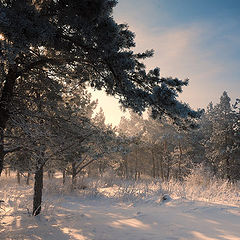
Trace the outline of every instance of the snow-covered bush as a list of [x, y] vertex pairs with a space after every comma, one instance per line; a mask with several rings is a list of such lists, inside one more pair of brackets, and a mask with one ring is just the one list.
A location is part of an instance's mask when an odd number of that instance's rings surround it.
[[202, 165], [197, 165], [191, 172], [183, 181], [170, 180], [161, 184], [163, 190], [168, 193], [171, 197], [176, 198], [183, 198], [191, 200], [195, 200], [212, 202], [219, 203], [226, 203], [236, 205], [240, 205], [240, 193], [239, 195], [240, 186], [238, 182], [232, 183], [226, 180], [220, 179], [213, 176], [209, 170]]
[[213, 175], [207, 167], [206, 167], [202, 164], [198, 164], [198, 165], [194, 167], [191, 171], [189, 175], [187, 175], [184, 179], [187, 184], [192, 185], [196, 185], [200, 186], [207, 187], [213, 179]]

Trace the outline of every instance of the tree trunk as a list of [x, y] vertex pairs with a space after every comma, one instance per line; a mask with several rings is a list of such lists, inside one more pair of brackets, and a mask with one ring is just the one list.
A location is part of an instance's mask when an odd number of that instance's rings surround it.
[[163, 158], [161, 155], [160, 164], [160, 176], [162, 180], [163, 182], [164, 180], [164, 175], [163, 162]]
[[91, 172], [92, 172], [90, 167], [88, 167], [87, 172], [89, 178], [91, 176]]
[[2, 92], [0, 100], [0, 176], [1, 174], [3, 169], [4, 155], [5, 157], [4, 147], [3, 142], [4, 144], [4, 131], [6, 127], [7, 122], [9, 118], [9, 111], [10, 105], [12, 101], [13, 97], [13, 91], [17, 77], [17, 67], [15, 66], [11, 66], [8, 71], [8, 73], [6, 77], [5, 83], [2, 89]]
[[230, 164], [229, 157], [227, 157], [226, 162], [226, 176], [229, 182], [231, 181], [230, 168]]
[[137, 177], [139, 181], [141, 177], [141, 171], [138, 171], [138, 174]]
[[169, 181], [170, 175], [170, 163], [168, 158], [167, 165], [167, 172], [166, 177], [167, 181]]
[[43, 165], [39, 165], [41, 166], [37, 166], [37, 168], [35, 172], [35, 175], [34, 180], [35, 178], [34, 186], [34, 190], [33, 207], [33, 215], [36, 216], [41, 212], [42, 195], [43, 183]]
[[[4, 155], [5, 155], [4, 150], [4, 140], [3, 127], [2, 129], [0, 125], [0, 177], [3, 169]], [[1, 111], [0, 114], [1, 116]]]
[[169, 179], [169, 169], [170, 171], [169, 167], [169, 163], [168, 152], [167, 142], [165, 139], [164, 144], [164, 157], [163, 157], [166, 167], [166, 173], [164, 170], [164, 179], [168, 181]]
[[65, 184], [66, 180], [66, 171], [64, 169], [62, 172], [62, 180], [63, 186]]
[[20, 177], [20, 173], [21, 172], [17, 171], [17, 181], [19, 185], [20, 183], [20, 179], [21, 175]]
[[101, 178], [102, 176], [103, 178], [104, 169], [104, 165], [102, 161], [100, 161], [98, 167], [98, 172]]
[[179, 143], [179, 157], [178, 161], [179, 159], [178, 164], [178, 174], [177, 179], [180, 180], [181, 176], [181, 169], [182, 155], [182, 148], [180, 142]]
[[29, 170], [27, 174], [26, 184], [29, 185], [30, 181], [31, 172], [30, 174]]
[[49, 170], [48, 172], [48, 176], [49, 180], [52, 180], [54, 176], [54, 171], [53, 170]]
[[129, 179], [129, 174], [128, 163], [127, 159], [124, 160], [124, 164], [125, 178], [128, 179]]
[[155, 178], [156, 178], [156, 167], [154, 155], [153, 150], [151, 151], [152, 159], [152, 177]]
[[138, 156], [136, 151], [135, 158], [135, 180], [137, 180], [138, 176]]
[[72, 187], [71, 185], [73, 191], [74, 189], [74, 188], [76, 184], [76, 177], [77, 173], [76, 164], [75, 162], [72, 162]]

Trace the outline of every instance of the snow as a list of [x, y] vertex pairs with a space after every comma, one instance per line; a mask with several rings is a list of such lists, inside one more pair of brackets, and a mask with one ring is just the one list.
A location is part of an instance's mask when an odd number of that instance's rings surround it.
[[[106, 196], [101, 188], [101, 194], [83, 195], [78, 193], [66, 194], [54, 193], [50, 194], [45, 191], [44, 196], [44, 203], [42, 214], [36, 217], [31, 216], [27, 210], [31, 205], [31, 187], [25, 187], [24, 184], [18, 186], [16, 184], [11, 187], [8, 186], [8, 193], [0, 191], [0, 199], [5, 199], [0, 214], [0, 239], [7, 240], [65, 240], [69, 239], [76, 240], [181, 240], [189, 239], [206, 240], [240, 240], [240, 207], [226, 204], [220, 204], [203, 201], [191, 200], [170, 196], [166, 196], [166, 201], [162, 200], [162, 195], [157, 195], [149, 201], [145, 200], [139, 201], [129, 198], [127, 202], [121, 198], [117, 198]], [[108, 187], [106, 192], [109, 192], [111, 187]], [[116, 191], [116, 184], [113, 189]], [[15, 190], [15, 197], [12, 195]]]

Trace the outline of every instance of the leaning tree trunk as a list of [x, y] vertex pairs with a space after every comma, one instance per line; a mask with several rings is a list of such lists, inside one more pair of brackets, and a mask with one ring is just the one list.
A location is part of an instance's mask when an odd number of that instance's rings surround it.
[[43, 165], [41, 164], [38, 165], [35, 172], [35, 175], [34, 180], [35, 178], [34, 186], [34, 190], [33, 207], [33, 215], [36, 216], [41, 212], [42, 197], [43, 181]]

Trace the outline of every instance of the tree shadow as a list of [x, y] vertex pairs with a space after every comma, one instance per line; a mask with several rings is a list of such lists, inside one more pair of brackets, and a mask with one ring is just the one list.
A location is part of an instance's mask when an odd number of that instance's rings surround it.
[[64, 240], [68, 240], [70, 239], [69, 235], [65, 233], [56, 225], [54, 220], [50, 218], [43, 216], [30, 216], [27, 214], [20, 212], [13, 215], [7, 215], [2, 218], [1, 224], [2, 228], [0, 232], [0, 239], [9, 240], [17, 239], [18, 240], [57, 240], [55, 239]]
[[9, 219], [5, 219], [4, 227], [4, 231], [0, 232], [0, 239], [8, 240], [12, 239], [27, 240], [94, 240], [115, 240], [125, 239], [158, 240], [162, 239], [167, 240], [193, 239], [224, 240], [240, 239], [239, 230], [239, 219], [240, 221], [239, 209], [226, 206], [220, 206], [216, 207], [210, 206], [205, 207], [199, 203], [189, 204], [184, 204], [183, 206], [175, 205], [170, 206], [164, 205], [154, 206], [150, 205], [146, 205], [134, 207], [111, 201], [88, 200], [88, 199], [83, 200], [78, 197], [66, 197], [62, 203], [58, 204], [54, 211], [46, 216], [42, 215], [33, 217], [23, 213], [16, 215], [9, 216]]

